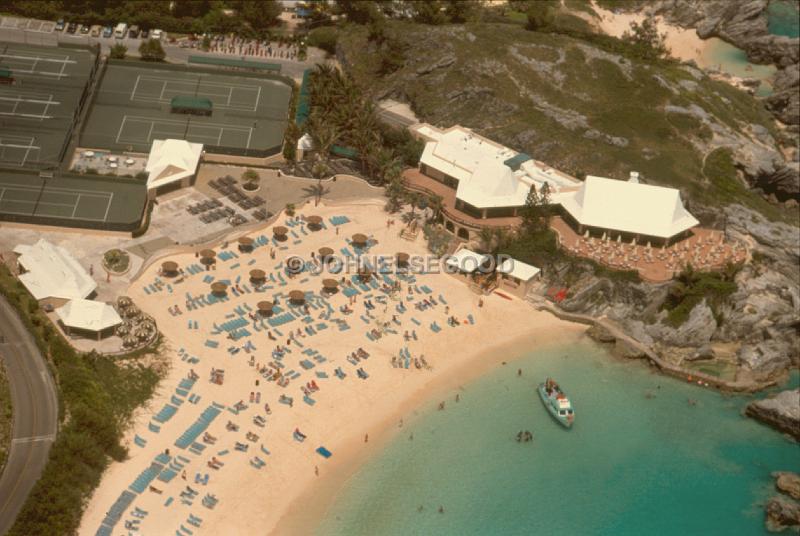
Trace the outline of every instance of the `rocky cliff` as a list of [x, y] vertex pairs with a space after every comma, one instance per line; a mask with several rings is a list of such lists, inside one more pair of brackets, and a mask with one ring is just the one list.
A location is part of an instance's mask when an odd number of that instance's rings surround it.
[[800, 389], [796, 389], [782, 392], [773, 397], [752, 402], [745, 409], [746, 415], [750, 416], [800, 440]]

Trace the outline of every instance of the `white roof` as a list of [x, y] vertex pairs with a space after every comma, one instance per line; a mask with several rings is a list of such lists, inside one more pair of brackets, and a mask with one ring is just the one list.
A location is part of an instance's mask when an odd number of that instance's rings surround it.
[[563, 207], [581, 224], [599, 228], [663, 238], [669, 238], [695, 226], [699, 223], [684, 207], [678, 189], [642, 184], [637, 182], [623, 181], [589, 175], [575, 194], [562, 197], [560, 201]]
[[92, 331], [99, 331], [119, 325], [122, 321], [116, 310], [112, 306], [102, 302], [80, 299], [70, 301], [55, 311], [61, 320], [66, 326], [74, 328]]
[[427, 141], [419, 162], [458, 180], [456, 198], [478, 208], [507, 207], [517, 207], [525, 204], [531, 185], [535, 185], [538, 190], [547, 181], [554, 197], [565, 189], [576, 189], [580, 184], [577, 180], [532, 159], [525, 161], [515, 171], [504, 163], [519, 153], [476, 134], [458, 125], [443, 132], [427, 124], [414, 126], [414, 131]]
[[489, 259], [488, 255], [480, 254], [466, 248], [462, 248], [452, 255], [447, 258], [445, 262], [448, 267], [457, 269], [463, 272], [472, 273], [480, 266]]
[[147, 188], [152, 189], [181, 180], [195, 174], [203, 148], [202, 144], [188, 142], [184, 140], [168, 139], [166, 140], [154, 140], [152, 144], [151, 149], [145, 168], [148, 173]]
[[536, 267], [511, 258], [505, 260], [498, 266], [497, 271], [511, 276], [521, 281], [528, 281], [540, 273], [540, 269]]
[[37, 300], [48, 298], [75, 299], [81, 299], [87, 297], [96, 289], [97, 285], [95, 281], [67, 250], [40, 239], [35, 245], [19, 244], [13, 251], [20, 255], [18, 261], [26, 271], [19, 279]]

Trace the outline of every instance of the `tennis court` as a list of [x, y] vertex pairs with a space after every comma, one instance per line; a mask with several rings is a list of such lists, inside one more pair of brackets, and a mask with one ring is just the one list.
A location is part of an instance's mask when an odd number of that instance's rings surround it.
[[36, 168], [57, 166], [71, 134], [74, 118], [91, 75], [95, 56], [87, 50], [46, 47], [6, 43], [0, 43], [0, 66], [11, 71], [15, 83], [10, 85], [0, 85], [0, 164]]
[[81, 190], [52, 187], [44, 191], [38, 187], [0, 183], [0, 211], [9, 214], [25, 215], [37, 213], [56, 218], [63, 218], [102, 222], [106, 222], [115, 193], [101, 190]]
[[44, 179], [35, 174], [1, 171], [0, 176], [0, 219], [8, 221], [26, 221], [71, 226], [126, 230], [135, 228], [141, 220], [146, 198], [146, 187], [130, 181], [125, 182], [115, 178], [97, 177], [88, 179], [80, 176], [62, 175], [56, 178]]
[[[148, 152], [154, 139], [177, 138], [203, 144], [212, 148], [238, 149], [244, 151], [266, 151], [281, 145], [286, 124], [291, 88], [283, 82], [263, 77], [201, 72], [195, 72], [188, 68], [171, 70], [141, 65], [110, 64], [107, 68], [81, 140], [81, 146], [143, 152]], [[170, 104], [173, 97], [188, 97], [210, 99], [214, 107], [209, 117], [171, 113]]]

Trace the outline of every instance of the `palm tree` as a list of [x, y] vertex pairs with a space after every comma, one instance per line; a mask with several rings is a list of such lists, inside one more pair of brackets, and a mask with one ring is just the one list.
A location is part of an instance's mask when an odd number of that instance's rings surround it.
[[483, 251], [488, 253], [492, 251], [494, 244], [495, 239], [495, 235], [494, 230], [488, 227], [482, 227], [478, 234], [478, 238], [480, 242], [481, 248]]
[[443, 197], [435, 194], [429, 197], [428, 206], [432, 209], [433, 213], [433, 221], [437, 223], [440, 219], [444, 206]]
[[317, 180], [317, 184], [315, 190], [316, 193], [315, 198], [315, 206], [318, 206], [323, 193], [322, 178], [330, 171], [326, 160], [318, 156], [317, 160], [312, 167], [312, 174]]

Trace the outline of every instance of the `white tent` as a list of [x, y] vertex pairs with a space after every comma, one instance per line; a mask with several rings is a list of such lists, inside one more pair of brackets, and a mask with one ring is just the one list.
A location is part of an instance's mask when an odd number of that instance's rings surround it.
[[113, 307], [105, 303], [89, 300], [78, 299], [70, 301], [55, 311], [65, 326], [72, 328], [95, 332], [99, 332], [116, 326], [122, 323], [121, 318]]
[[97, 286], [96, 282], [67, 250], [40, 239], [35, 245], [19, 244], [13, 251], [19, 255], [18, 262], [27, 271], [18, 277], [35, 299], [40, 300], [48, 298], [73, 299], [82, 299], [92, 294]]
[[449, 268], [456, 269], [462, 272], [470, 273], [474, 272], [489, 259], [488, 255], [480, 254], [466, 248], [462, 248], [452, 255], [447, 258], [445, 262]]
[[538, 275], [542, 271], [538, 268], [515, 259], [506, 259], [498, 266], [497, 271], [508, 275], [520, 281], [526, 282], [529, 281]]
[[145, 169], [148, 174], [147, 189], [151, 190], [193, 176], [196, 172], [203, 149], [203, 145], [198, 143], [191, 143], [184, 140], [169, 139], [153, 141]]
[[562, 207], [580, 224], [606, 230], [611, 230], [662, 238], [670, 238], [695, 226], [699, 223], [684, 207], [678, 189], [649, 185], [628, 181], [622, 181], [589, 175], [576, 193], [561, 198]]

